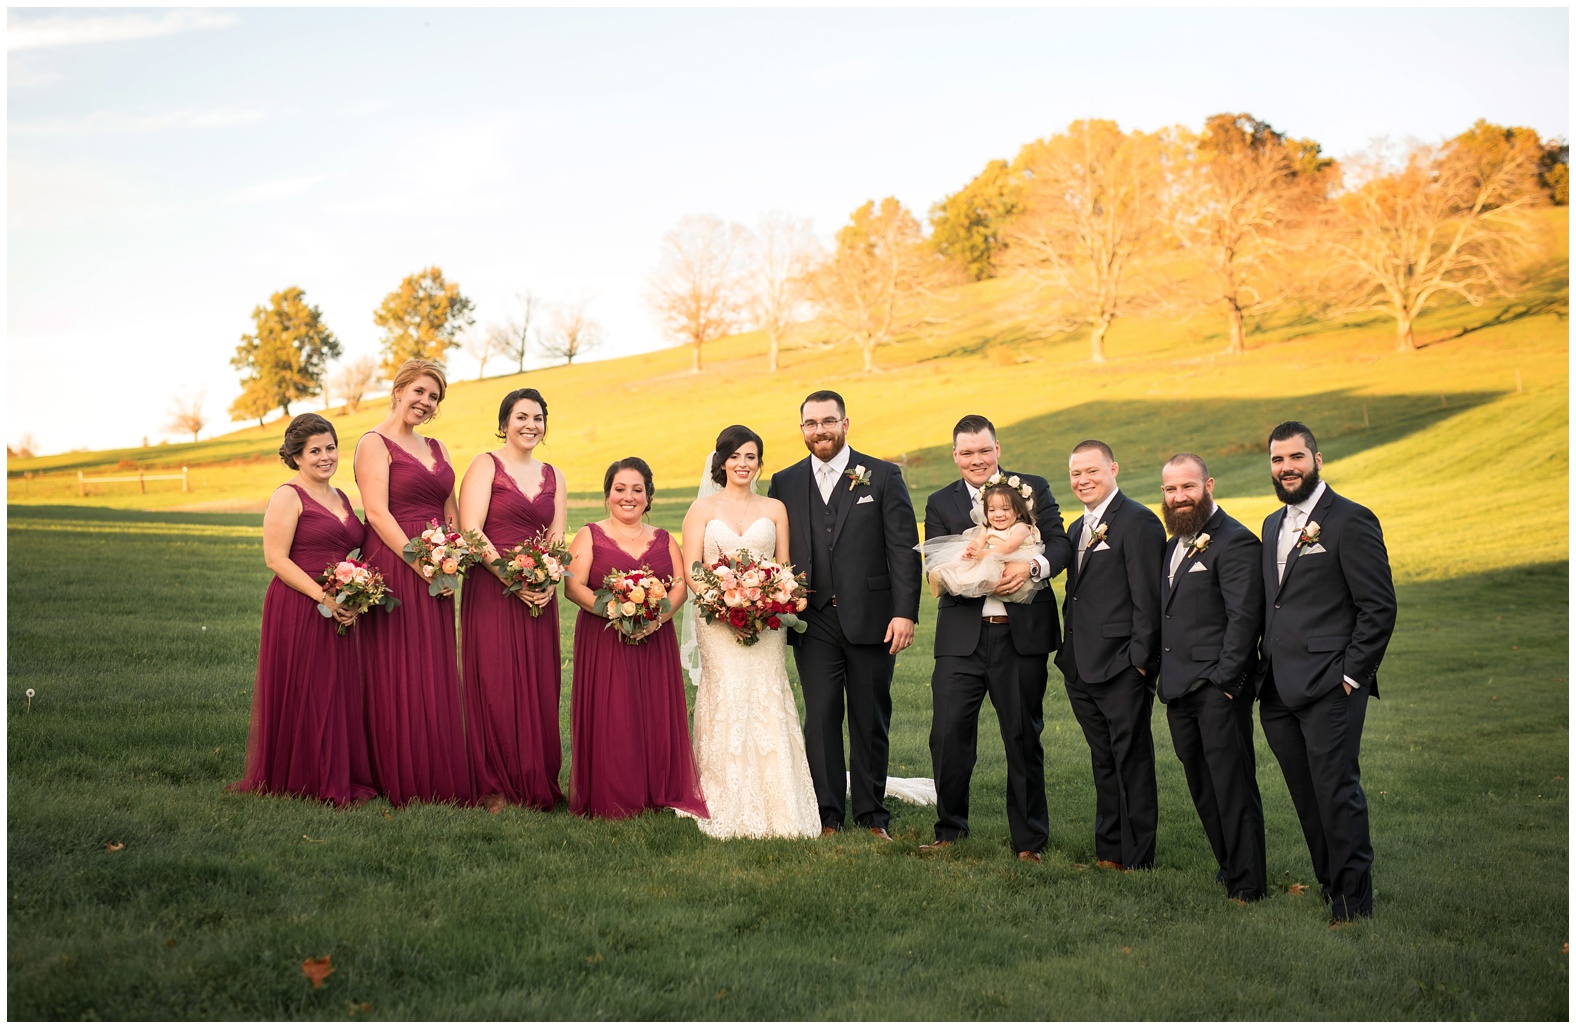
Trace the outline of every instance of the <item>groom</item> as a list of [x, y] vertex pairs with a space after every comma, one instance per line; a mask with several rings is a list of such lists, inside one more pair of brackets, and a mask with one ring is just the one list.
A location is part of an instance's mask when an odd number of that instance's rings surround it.
[[[896, 655], [911, 644], [919, 608], [920, 562], [915, 514], [898, 466], [854, 451], [845, 441], [849, 424], [842, 396], [824, 389], [810, 394], [801, 405], [801, 428], [810, 457], [774, 474], [767, 494], [787, 506], [791, 561], [797, 571], [808, 572], [809, 604], [803, 616], [809, 625], [804, 633], [789, 633], [806, 706], [805, 745], [825, 836], [840, 830], [845, 818], [845, 797], [851, 793], [855, 824], [888, 841], [889, 815], [883, 801], [887, 776], [892, 677]], [[845, 785], [843, 726], [845, 704], [849, 731], [850, 781]]]

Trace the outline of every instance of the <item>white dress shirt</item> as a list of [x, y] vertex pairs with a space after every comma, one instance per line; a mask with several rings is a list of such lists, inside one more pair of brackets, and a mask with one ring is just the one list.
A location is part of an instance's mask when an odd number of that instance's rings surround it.
[[849, 465], [851, 454], [850, 448], [846, 445], [829, 461], [824, 462], [811, 454], [812, 471], [824, 502], [829, 503], [832, 491]]
[[1114, 490], [1093, 509], [1085, 507], [1084, 523], [1080, 533], [1080, 540], [1077, 553], [1075, 558], [1078, 562], [1078, 572], [1082, 571], [1082, 561], [1090, 544], [1093, 530], [1099, 526], [1107, 509], [1118, 491]]

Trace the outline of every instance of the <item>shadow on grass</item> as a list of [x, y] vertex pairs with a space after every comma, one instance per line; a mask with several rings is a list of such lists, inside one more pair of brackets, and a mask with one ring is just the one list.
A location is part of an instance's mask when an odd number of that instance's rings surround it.
[[7, 505], [8, 520], [14, 522], [19, 519], [50, 522], [87, 521], [239, 526], [262, 526], [262, 513], [228, 513], [173, 511], [157, 511], [86, 506], [40, 505], [12, 505]]
[[[1501, 397], [1502, 393], [1485, 391], [1427, 395], [1364, 396], [1344, 389], [1300, 397], [1238, 400], [1220, 398], [1094, 401], [1020, 422], [997, 422], [1005, 467], [1047, 476], [1057, 497], [1066, 491], [1065, 464], [1070, 446], [1086, 438], [1100, 438], [1111, 446], [1124, 473], [1121, 478], [1124, 491], [1145, 503], [1159, 502], [1159, 468], [1172, 454], [1188, 450], [1204, 456], [1217, 483], [1216, 494], [1270, 491], [1265, 453], [1267, 434], [1279, 421], [1299, 419], [1313, 428], [1326, 461], [1344, 458], [1422, 431], [1441, 420]], [[957, 477], [949, 442], [901, 455], [917, 509], [922, 509], [924, 496]], [[961, 407], [937, 415], [938, 436], [945, 439], [953, 421], [970, 411]], [[987, 405], [971, 405], [972, 410], [992, 416]]]

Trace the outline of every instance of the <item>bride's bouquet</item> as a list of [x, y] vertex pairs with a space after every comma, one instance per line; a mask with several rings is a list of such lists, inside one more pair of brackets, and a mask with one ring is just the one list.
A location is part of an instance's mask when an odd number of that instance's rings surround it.
[[[360, 559], [360, 548], [350, 552], [344, 560], [328, 566], [317, 581], [334, 594], [337, 605], [343, 610], [353, 611], [358, 616], [376, 606], [390, 612], [401, 603], [388, 588], [378, 570]], [[334, 612], [325, 604], [319, 603], [316, 608], [325, 617], [333, 618]], [[344, 635], [349, 627], [342, 623], [337, 626], [338, 635]]]
[[[516, 595], [523, 590], [537, 591], [557, 586], [566, 574], [571, 555], [561, 542], [543, 532], [507, 551], [491, 563], [505, 580], [505, 594]], [[533, 617], [540, 614], [542, 607], [528, 602], [527, 607]]]
[[479, 532], [471, 529], [461, 533], [433, 518], [426, 529], [405, 544], [402, 555], [415, 562], [429, 578], [429, 595], [436, 596], [445, 589], [457, 590], [461, 578], [470, 567], [484, 559], [485, 544]]
[[648, 567], [643, 566], [632, 573], [614, 569], [609, 572], [594, 597], [594, 610], [605, 614], [609, 621], [609, 627], [615, 627], [621, 639], [628, 644], [638, 644], [642, 639], [633, 638], [647, 626], [673, 610], [668, 596], [669, 586]]
[[763, 631], [786, 628], [803, 633], [808, 626], [798, 615], [807, 605], [806, 576], [793, 574], [792, 567], [754, 557], [745, 549], [733, 555], [722, 555], [709, 566], [697, 561], [692, 567], [692, 576], [699, 589], [697, 607], [708, 623], [723, 622], [733, 629], [736, 640], [745, 647], [755, 644]]

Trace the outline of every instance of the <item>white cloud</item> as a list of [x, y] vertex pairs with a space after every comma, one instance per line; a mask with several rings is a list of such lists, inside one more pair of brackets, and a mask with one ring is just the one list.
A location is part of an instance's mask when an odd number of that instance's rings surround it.
[[307, 192], [328, 177], [324, 175], [314, 175], [279, 179], [260, 183], [240, 189], [229, 195], [226, 200], [235, 204], [267, 203], [297, 197]]
[[108, 132], [124, 132], [141, 133], [170, 130], [220, 128], [255, 123], [263, 120], [268, 116], [261, 110], [228, 107], [209, 110], [178, 110], [146, 115], [131, 115], [107, 111], [99, 111], [82, 117], [50, 119], [30, 122], [11, 121], [8, 132], [15, 136], [61, 136]]
[[172, 10], [154, 14], [74, 15], [24, 16], [13, 10], [8, 13], [7, 48], [10, 52], [97, 43], [145, 39], [197, 30], [227, 27], [238, 20], [233, 13], [196, 10]]

